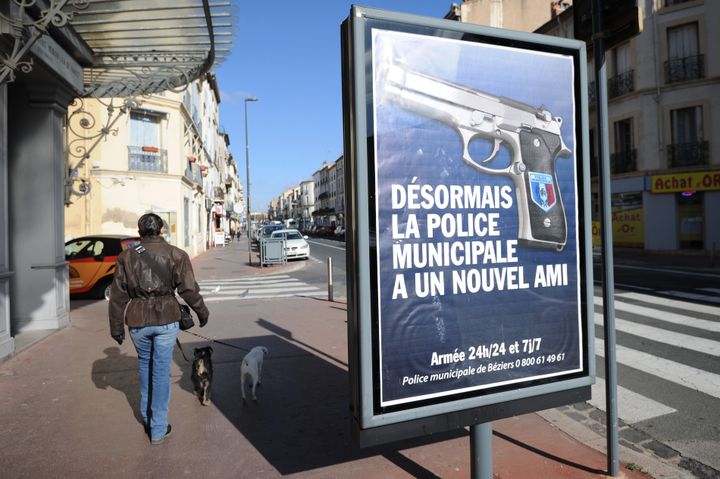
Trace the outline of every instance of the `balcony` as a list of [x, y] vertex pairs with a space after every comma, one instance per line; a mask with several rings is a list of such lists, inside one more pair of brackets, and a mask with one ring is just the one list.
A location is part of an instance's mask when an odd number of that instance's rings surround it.
[[128, 146], [128, 169], [131, 171], [137, 171], [159, 173], [167, 173], [167, 150], [154, 147], [142, 146]]
[[637, 149], [633, 148], [625, 151], [618, 152], [611, 154], [610, 163], [611, 174], [619, 174], [637, 171]]
[[634, 70], [628, 70], [609, 79], [608, 82], [608, 95], [610, 99], [612, 99], [630, 92], [634, 91]]
[[667, 146], [668, 165], [673, 168], [677, 167], [698, 166], [707, 166], [709, 163], [709, 141], [697, 141], [687, 143], [671, 144]]
[[704, 77], [704, 55], [699, 55], [672, 59], [665, 62], [665, 73], [666, 83], [672, 83], [681, 82], [699, 79]]
[[185, 177], [194, 183], [202, 187], [203, 184], [202, 173], [199, 166], [193, 162], [192, 164], [187, 166], [184, 173]]

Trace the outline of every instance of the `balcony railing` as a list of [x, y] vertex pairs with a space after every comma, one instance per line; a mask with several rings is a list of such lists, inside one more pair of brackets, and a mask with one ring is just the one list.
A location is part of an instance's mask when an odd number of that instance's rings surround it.
[[167, 173], [167, 150], [154, 147], [142, 146], [128, 146], [128, 163], [130, 171], [139, 171], [161, 173]]
[[671, 167], [701, 166], [709, 165], [709, 141], [699, 141], [693, 142], [674, 144], [667, 145], [668, 165]]
[[612, 175], [613, 174], [618, 174], [637, 171], [637, 149], [629, 149], [629, 150], [618, 152], [611, 154], [610, 165]]
[[704, 77], [704, 55], [698, 55], [681, 58], [673, 58], [665, 62], [665, 71], [666, 83], [673, 83], [699, 79]]
[[186, 167], [184, 174], [185, 177], [198, 185], [202, 186], [203, 184], [202, 174], [201, 170], [197, 164], [194, 163]]
[[608, 82], [608, 95], [610, 99], [620, 96], [633, 91], [634, 89], [634, 70], [628, 70], [609, 79]]

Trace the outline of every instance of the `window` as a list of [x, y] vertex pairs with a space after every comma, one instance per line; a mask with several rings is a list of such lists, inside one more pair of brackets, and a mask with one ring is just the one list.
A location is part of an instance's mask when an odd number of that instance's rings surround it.
[[138, 171], [145, 171], [167, 173], [167, 151], [160, 148], [160, 124], [161, 116], [143, 111], [134, 111], [130, 113], [130, 145], [128, 145], [129, 165], [129, 170]]
[[159, 148], [160, 144], [160, 120], [159, 116], [138, 111], [132, 111], [130, 117], [131, 126], [130, 131], [131, 136], [130, 141], [131, 145], [138, 146], [154, 147]]
[[634, 72], [631, 67], [630, 54], [630, 45], [629, 42], [614, 49], [612, 57], [615, 75], [608, 80], [608, 95], [611, 99], [630, 92], [634, 90]]
[[637, 170], [636, 159], [636, 151], [634, 147], [633, 134], [633, 123], [632, 119], [625, 119], [614, 123], [614, 134], [615, 138], [614, 145], [614, 152], [611, 156], [611, 172], [614, 174], [630, 172]]
[[703, 122], [703, 110], [702, 106], [686, 107], [670, 111], [671, 135], [672, 142], [668, 147], [668, 160], [669, 166], [674, 167], [702, 165], [708, 164], [708, 143], [704, 141]]
[[668, 60], [665, 65], [666, 77], [666, 82], [669, 83], [685, 81], [697, 79], [704, 77], [704, 58], [700, 53], [698, 35], [698, 24], [695, 22], [667, 29], [668, 56]]

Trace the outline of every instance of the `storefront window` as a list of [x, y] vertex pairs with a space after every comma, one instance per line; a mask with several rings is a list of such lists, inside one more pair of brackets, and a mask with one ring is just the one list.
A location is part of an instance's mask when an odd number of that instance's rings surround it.
[[703, 191], [689, 191], [687, 192], [677, 193], [678, 213], [679, 227], [678, 225], [680, 249], [703, 249], [704, 218]]

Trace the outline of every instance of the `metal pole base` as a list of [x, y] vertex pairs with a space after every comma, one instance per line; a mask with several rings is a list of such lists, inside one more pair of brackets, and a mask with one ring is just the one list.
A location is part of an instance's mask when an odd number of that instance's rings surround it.
[[493, 479], [492, 450], [492, 423], [481, 423], [483, 424], [471, 425], [470, 430], [471, 460], [471, 479]]

